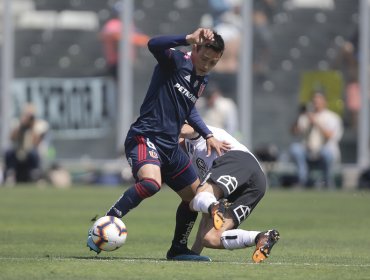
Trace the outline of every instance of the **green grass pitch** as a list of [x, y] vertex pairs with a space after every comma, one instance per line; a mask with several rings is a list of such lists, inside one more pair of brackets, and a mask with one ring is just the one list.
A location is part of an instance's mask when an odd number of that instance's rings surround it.
[[[330, 192], [270, 190], [249, 218], [241, 225], [242, 229], [261, 230], [276, 228], [280, 231], [281, 239], [275, 246], [270, 257], [263, 264], [253, 264], [251, 260], [252, 248], [232, 251], [206, 249], [203, 253], [211, 257], [213, 262], [207, 263], [165, 261], [165, 255], [172, 239], [175, 213], [179, 200], [176, 194], [165, 187], [154, 197], [148, 199], [123, 219], [128, 229], [128, 236], [125, 246], [113, 252], [102, 252], [98, 257], [85, 246], [87, 231], [91, 224], [90, 219], [96, 214], [102, 215], [121, 194], [124, 188], [94, 187], [77, 186], [70, 189], [39, 188], [34, 186], [20, 186], [12, 188], [0, 188], [0, 279], [90, 279], [172, 279], [305, 279], [370, 279], [370, 192]], [[194, 239], [196, 228], [194, 228], [190, 240]]]

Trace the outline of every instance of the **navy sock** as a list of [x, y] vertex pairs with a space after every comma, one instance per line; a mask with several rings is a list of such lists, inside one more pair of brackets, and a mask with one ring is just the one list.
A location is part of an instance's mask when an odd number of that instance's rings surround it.
[[143, 199], [138, 193], [134, 185], [124, 192], [123, 194], [117, 201], [110, 209], [106, 214], [106, 215], [110, 216], [114, 216], [118, 218], [122, 218], [124, 216], [132, 209], [139, 205], [140, 203]]
[[107, 213], [106, 215], [113, 216], [120, 218], [124, 216], [132, 209], [139, 205], [141, 201], [157, 193], [160, 189], [160, 185], [154, 180], [149, 178], [144, 179], [139, 181], [133, 186], [128, 189], [118, 200]]
[[172, 243], [173, 245], [180, 246], [187, 246], [188, 238], [194, 225], [198, 215], [198, 212], [191, 211], [189, 207], [189, 202], [182, 201], [178, 207], [176, 214], [176, 224], [174, 236]]

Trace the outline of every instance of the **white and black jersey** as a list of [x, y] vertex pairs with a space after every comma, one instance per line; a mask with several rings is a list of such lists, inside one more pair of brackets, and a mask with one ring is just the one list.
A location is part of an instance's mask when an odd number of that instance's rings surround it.
[[[212, 150], [211, 156], [207, 157], [207, 149], [206, 140], [200, 136], [194, 139], [185, 139], [185, 144], [186, 150], [192, 162], [198, 173], [199, 178], [203, 179], [212, 166], [213, 162], [218, 156], [215, 150]], [[242, 144], [236, 139], [224, 130], [216, 127], [208, 126], [208, 127], [212, 132], [215, 138], [220, 141], [225, 141], [231, 145], [231, 150], [234, 150], [246, 152], [252, 154], [246, 146]]]
[[212, 151], [211, 156], [207, 157], [206, 139], [200, 138], [189, 140], [185, 140], [186, 149], [201, 179], [202, 183], [209, 182], [215, 184], [223, 190], [224, 196], [228, 201], [232, 203], [230, 210], [234, 220], [236, 227], [249, 216], [251, 212], [262, 198], [266, 190], [266, 180], [265, 175], [256, 157], [250, 152], [248, 148], [241, 144], [237, 140], [222, 129], [212, 127], [208, 126], [215, 138], [220, 141], [225, 141], [231, 144], [231, 150], [219, 157], [216, 152]]

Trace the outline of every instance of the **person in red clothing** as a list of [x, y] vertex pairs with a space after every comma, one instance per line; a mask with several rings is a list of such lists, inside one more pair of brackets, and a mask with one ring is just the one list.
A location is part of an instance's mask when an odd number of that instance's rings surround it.
[[[103, 26], [100, 33], [101, 39], [103, 46], [103, 51], [106, 62], [109, 75], [113, 77], [117, 81], [118, 73], [119, 51], [119, 44], [121, 37], [123, 25], [119, 17], [120, 11], [120, 5], [116, 4], [113, 9], [113, 18], [109, 19]], [[136, 26], [132, 26], [133, 30], [131, 39], [134, 46], [146, 47], [149, 40], [149, 37], [145, 34], [137, 31], [135, 27]], [[135, 51], [133, 48], [132, 58], [135, 59]]]

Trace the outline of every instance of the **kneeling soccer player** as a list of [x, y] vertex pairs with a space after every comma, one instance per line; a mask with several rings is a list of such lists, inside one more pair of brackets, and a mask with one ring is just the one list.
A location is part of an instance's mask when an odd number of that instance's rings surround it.
[[205, 142], [190, 126], [186, 125], [181, 129], [185, 147], [203, 181], [199, 187], [196, 195], [191, 202], [192, 210], [204, 213], [199, 228], [192, 250], [199, 254], [204, 247], [230, 250], [256, 246], [252, 258], [254, 262], [259, 263], [268, 257], [272, 248], [280, 237], [279, 232], [274, 229], [266, 231], [248, 231], [237, 228], [250, 214], [264, 195], [266, 190], [266, 177], [256, 157], [245, 147], [223, 129], [210, 127], [216, 140], [228, 142], [231, 146], [231, 150], [220, 156], [213, 152], [210, 157], [205, 156], [207, 151]]

